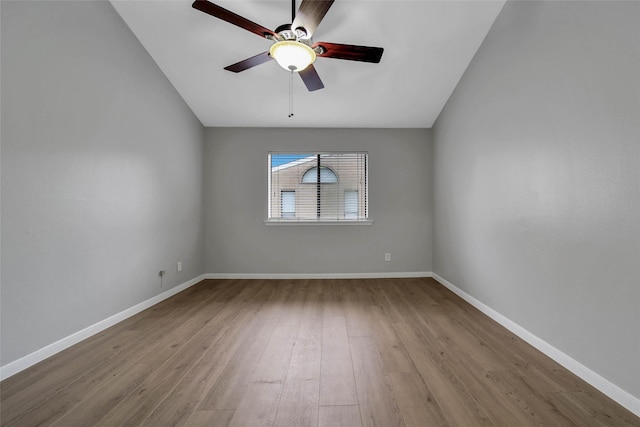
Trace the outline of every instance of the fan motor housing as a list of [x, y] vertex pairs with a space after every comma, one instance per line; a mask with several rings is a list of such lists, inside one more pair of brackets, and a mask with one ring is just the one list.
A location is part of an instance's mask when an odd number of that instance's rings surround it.
[[294, 30], [291, 24], [283, 24], [276, 28], [275, 32], [281, 40], [291, 40], [301, 42], [305, 44], [310, 45], [311, 43], [310, 38], [307, 38], [307, 32], [303, 27], [299, 27]]

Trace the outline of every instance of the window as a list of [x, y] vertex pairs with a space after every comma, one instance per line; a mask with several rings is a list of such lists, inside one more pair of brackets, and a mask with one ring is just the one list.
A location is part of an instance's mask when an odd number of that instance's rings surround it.
[[[329, 168], [324, 166], [320, 168], [320, 175], [319, 179], [320, 183], [338, 183], [337, 177], [333, 171]], [[318, 167], [312, 167], [305, 172], [302, 179], [302, 183], [311, 183], [315, 184], [318, 179]]]
[[281, 218], [295, 218], [295, 191], [287, 190], [281, 190]]
[[356, 152], [354, 153], [270, 153], [268, 157], [269, 165], [268, 185], [269, 189], [268, 206], [268, 222], [335, 222], [339, 221], [368, 223], [368, 175], [367, 153]]
[[344, 190], [344, 214], [345, 218], [352, 219], [356, 219], [358, 216], [358, 190]]

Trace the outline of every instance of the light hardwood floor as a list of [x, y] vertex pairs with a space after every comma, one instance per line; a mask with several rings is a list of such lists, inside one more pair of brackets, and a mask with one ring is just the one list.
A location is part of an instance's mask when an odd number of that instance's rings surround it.
[[638, 418], [467, 304], [432, 279], [366, 279], [352, 280], [207, 280], [0, 383], [2, 426], [244, 426], [328, 426], [332, 427], [383, 426], [640, 426]]

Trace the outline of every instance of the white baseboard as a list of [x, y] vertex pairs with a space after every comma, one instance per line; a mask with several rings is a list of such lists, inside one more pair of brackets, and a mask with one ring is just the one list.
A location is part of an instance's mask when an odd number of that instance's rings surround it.
[[379, 278], [413, 278], [432, 277], [432, 272], [381, 272], [379, 273], [318, 273], [308, 274], [304, 273], [282, 274], [259, 274], [249, 273], [245, 274], [241, 273], [218, 273], [206, 274], [202, 277], [206, 279], [274, 279], [278, 280], [297, 279], [356, 279]]
[[203, 280], [205, 276], [199, 276], [181, 284], [176, 286], [164, 292], [99, 322], [59, 340], [21, 358], [0, 367], [0, 380], [10, 377], [27, 368], [51, 356], [120, 322], [164, 300], [190, 287]]
[[468, 294], [434, 272], [432, 277], [437, 281], [485, 314], [516, 335], [567, 369], [609, 397], [636, 415], [640, 417], [640, 399], [632, 395], [609, 381], [561, 351], [509, 319], [494, 310], [472, 296]]

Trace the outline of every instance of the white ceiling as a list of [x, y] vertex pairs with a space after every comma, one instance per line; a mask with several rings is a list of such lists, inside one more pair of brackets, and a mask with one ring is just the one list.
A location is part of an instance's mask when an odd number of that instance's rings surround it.
[[[428, 128], [432, 126], [504, 4], [504, 0], [476, 1], [336, 0], [315, 33], [314, 40], [318, 41], [384, 47], [384, 53], [380, 64], [363, 63], [319, 57], [314, 65], [326, 88], [309, 93], [299, 77], [295, 75], [293, 97], [294, 117], [289, 118], [289, 73], [272, 61], [240, 73], [225, 72], [224, 67], [268, 50], [272, 42], [192, 8], [190, 0], [110, 0], [115, 8], [196, 115], [205, 126], [234, 127], [313, 127]], [[291, 20], [291, 1], [235, 0], [215, 3], [265, 27], [272, 29]]]

